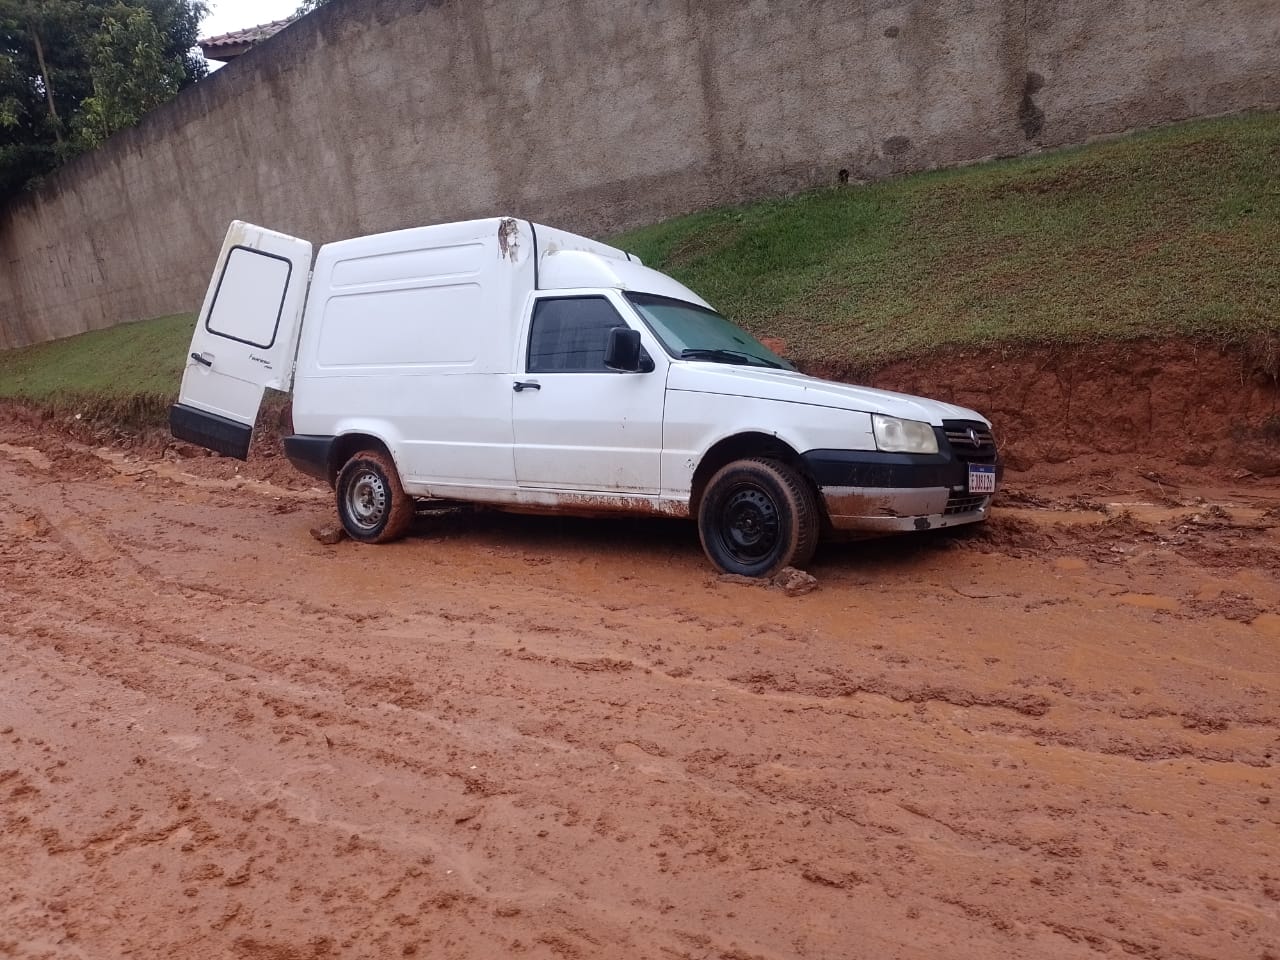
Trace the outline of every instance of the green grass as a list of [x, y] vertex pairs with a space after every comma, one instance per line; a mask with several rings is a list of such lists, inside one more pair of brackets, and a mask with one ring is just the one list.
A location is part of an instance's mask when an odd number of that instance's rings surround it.
[[1241, 343], [1280, 334], [1280, 114], [1260, 114], [1184, 125], [1051, 154], [918, 175], [874, 185], [834, 187], [791, 198], [695, 214], [626, 234], [615, 241], [692, 287], [725, 313], [758, 334], [781, 337], [796, 361], [864, 372], [888, 362], [948, 348], [1030, 343], [1073, 343], [1191, 335]]
[[118, 326], [19, 349], [0, 352], [0, 399], [27, 401], [57, 413], [80, 413], [127, 422], [162, 422], [179, 386], [194, 325], [194, 315], [180, 314]]
[[[1280, 334], [1280, 114], [1270, 113], [1192, 123], [1050, 154], [910, 176], [876, 185], [832, 187], [789, 198], [698, 213], [614, 238], [649, 264], [675, 275], [754, 333], [782, 338], [793, 360], [860, 376], [887, 362], [962, 347], [1187, 337], [1275, 345]], [[59, 411], [85, 410], [129, 420], [161, 420], [181, 377], [193, 322], [189, 314], [140, 322], [0, 354], [0, 398], [25, 399]]]

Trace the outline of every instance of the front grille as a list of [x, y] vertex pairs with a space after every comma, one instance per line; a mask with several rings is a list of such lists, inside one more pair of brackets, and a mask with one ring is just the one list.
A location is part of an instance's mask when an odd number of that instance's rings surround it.
[[944, 515], [952, 515], [973, 512], [986, 506], [990, 499], [990, 495], [971, 495], [953, 492], [948, 498], [944, 511]]
[[944, 421], [943, 429], [948, 442], [957, 455], [967, 459], [995, 456], [996, 451], [996, 442], [991, 430], [982, 423], [968, 421]]

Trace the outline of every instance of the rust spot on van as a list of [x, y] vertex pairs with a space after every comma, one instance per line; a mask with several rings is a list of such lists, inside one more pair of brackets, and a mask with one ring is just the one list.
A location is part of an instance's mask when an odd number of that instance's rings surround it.
[[501, 221], [498, 231], [498, 239], [501, 256], [513, 262], [517, 261], [519, 246], [519, 222], [513, 218], [506, 218]]

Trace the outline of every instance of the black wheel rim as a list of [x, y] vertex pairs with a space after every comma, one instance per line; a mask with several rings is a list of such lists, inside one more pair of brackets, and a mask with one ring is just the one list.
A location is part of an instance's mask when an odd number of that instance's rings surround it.
[[367, 533], [377, 530], [387, 512], [389, 498], [387, 488], [382, 476], [376, 471], [368, 468], [359, 471], [351, 480], [347, 487], [345, 499], [346, 512], [352, 523], [359, 531]]
[[753, 484], [744, 484], [735, 487], [728, 493], [719, 512], [719, 537], [726, 552], [737, 562], [744, 565], [754, 565], [766, 560], [776, 551], [780, 538], [780, 515], [776, 502], [765, 490]]

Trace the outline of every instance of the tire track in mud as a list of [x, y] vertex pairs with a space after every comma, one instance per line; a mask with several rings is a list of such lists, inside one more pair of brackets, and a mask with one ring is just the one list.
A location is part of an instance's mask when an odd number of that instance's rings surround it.
[[[425, 778], [444, 776], [441, 771], [430, 766], [416, 763], [407, 754], [394, 754], [384, 750], [366, 748], [362, 751], [352, 751], [352, 755], [363, 764], [372, 763], [404, 769], [415, 769]], [[292, 810], [306, 822], [325, 821], [328, 828], [346, 829], [361, 837], [362, 842], [379, 839], [379, 831], [368, 824], [342, 823], [329, 817], [322, 817], [314, 811]], [[473, 790], [473, 782], [479, 778], [453, 775], [453, 779], [464, 781], [461, 787], [445, 785], [445, 792], [441, 796], [446, 808], [451, 808], [456, 812], [464, 809], [463, 800], [480, 791]], [[439, 844], [428, 844], [427, 849], [434, 858], [453, 865], [453, 872], [464, 874], [458, 867], [467, 861], [463, 847], [451, 848], [445, 856], [446, 847]], [[287, 813], [291, 808], [288, 795], [275, 793], [269, 780], [246, 784], [256, 800], [266, 799], [283, 802], [283, 808]], [[356, 741], [381, 732], [366, 725], [352, 741]], [[476, 814], [472, 811], [463, 816], [454, 817], [456, 823], [474, 818]], [[204, 763], [204, 769], [226, 769], [221, 765]], [[341, 751], [343, 744], [330, 744], [330, 751]], [[507, 900], [513, 899], [506, 891], [496, 895]], [[116, 649], [104, 650], [104, 656], [114, 656]], [[203, 725], [193, 721], [186, 726], [199, 728]], [[204, 712], [197, 708], [195, 712], [198, 718]], [[343, 718], [349, 723], [353, 723], [353, 717]]]
[[[75, 800], [68, 785], [32, 777], [11, 800], [0, 781], [0, 817], [19, 807], [28, 820], [0, 841], [9, 862], [59, 861], [81, 889], [134, 922], [126, 934], [74, 903], [58, 914], [24, 894], [24, 948], [55, 935], [157, 955], [175, 950], [243, 956], [461, 954], [847, 957], [850, 942], [882, 956], [1079, 956], [1106, 949], [1166, 956], [1254, 956], [1275, 929], [1264, 856], [1244, 841], [1275, 825], [1262, 785], [1269, 770], [1183, 758], [1151, 762], [1037, 744], [1037, 725], [1070, 737], [1142, 732], [1155, 744], [1185, 715], [1264, 719], [1268, 691], [1223, 690], [1212, 710], [1153, 692], [1142, 701], [1169, 715], [1123, 716], [1124, 698], [1087, 670], [1069, 687], [1034, 680], [1019, 656], [975, 634], [972, 650], [937, 638], [999, 615], [1015, 634], [1042, 622], [1017, 611], [1021, 580], [901, 619], [906, 587], [872, 580], [853, 589], [862, 640], [846, 640], [847, 610], [830, 598], [789, 604], [762, 592], [721, 587], [684, 567], [649, 577], [637, 608], [594, 586], [631, 575], [623, 562], [523, 573], [523, 548], [431, 542], [378, 553], [296, 545], [265, 501], [215, 503], [196, 543], [165, 535], [176, 492], [85, 480], [57, 487], [52, 513], [80, 524], [69, 538], [20, 517], [37, 509], [4, 492], [6, 545], [0, 594], [15, 613], [0, 637], [16, 653], [3, 682], [22, 696], [21, 722], [39, 726], [0, 737], [15, 756], [34, 757], [51, 745], [95, 794]], [[152, 911], [111, 891], [127, 883], [152, 891]], [[1154, 630], [1125, 650], [1151, 670]], [[1151, 914], [1150, 903], [1173, 897], [1183, 919]], [[1232, 668], [1262, 683], [1256, 651]], [[1215, 628], [1215, 644], [1248, 636], [1237, 626]], [[935, 560], [923, 575], [946, 585], [949, 569]], [[56, 831], [55, 852], [41, 853], [40, 829]], [[1176, 668], [1173, 692], [1192, 682], [1193, 668]], [[1212, 902], [1234, 921], [1210, 928]], [[395, 568], [427, 559], [433, 562], [406, 576]], [[1239, 743], [1235, 727], [1206, 734]], [[431, 586], [429, 602], [410, 592], [414, 583]], [[245, 543], [263, 558], [242, 561]]]
[[803, 797], [797, 797], [797, 799], [803, 799]]
[[[398, 761], [403, 762], [403, 757], [388, 757], [384, 755], [380, 755], [377, 759], [394, 763]], [[827, 876], [819, 869], [816, 871], [810, 867], [809, 872], [815, 875]], [[790, 798], [800, 802], [804, 802], [806, 798], [801, 796], [793, 796]], [[897, 828], [890, 828], [890, 832], [900, 835], [903, 831]], [[919, 810], [910, 810], [907, 812], [919, 813]], [[977, 839], [981, 840], [983, 839], [980, 835]], [[813, 798], [807, 798], [811, 802]], [[986, 838], [988, 841], [992, 838]], [[375, 731], [367, 731], [371, 733]], [[430, 771], [424, 771], [429, 773]]]
[[[404, 755], [389, 755], [383, 751], [375, 751], [374, 759], [384, 764], [401, 765], [401, 767], [416, 767]], [[506, 901], [518, 901], [521, 897], [512, 897], [507, 891], [499, 894]], [[448, 863], [458, 864], [457, 855], [447, 859]], [[318, 819], [313, 814], [302, 818], [306, 820]], [[105, 654], [114, 657], [115, 650], [106, 650]], [[470, 819], [477, 814], [468, 813], [464, 819]], [[364, 731], [365, 736], [379, 731]], [[470, 783], [468, 783], [467, 794], [472, 792]], [[484, 791], [477, 788], [476, 792], [483, 795]], [[423, 773], [434, 773], [429, 768]], [[370, 837], [369, 833], [365, 832], [361, 836]], [[617, 909], [615, 905], [611, 910], [616, 913]], [[435, 854], [439, 856], [439, 850], [434, 850]]]
[[[100, 639], [94, 641], [95, 651], [100, 657], [105, 656], [118, 664], [122, 659], [119, 655], [121, 651], [119, 646], [103, 648]], [[113, 625], [122, 629], [147, 630], [150, 625], [135, 617], [124, 623], [118, 621]], [[185, 647], [190, 647], [190, 642], [183, 638], [171, 634], [160, 636], [158, 643], [182, 643]], [[100, 622], [108, 618], [108, 611], [100, 607], [88, 611], [94, 620]], [[389, 759], [394, 763], [408, 765], [405, 756], [388, 756], [383, 752], [378, 752], [378, 759], [385, 761]], [[224, 665], [216, 661], [200, 664], [208, 670], [222, 671]], [[64, 596], [59, 598], [64, 605], [74, 601], [74, 597]], [[65, 633], [60, 638], [64, 647], [69, 635]], [[207, 662], [213, 658], [203, 657]], [[190, 661], [183, 666], [192, 666]], [[97, 666], [101, 669], [101, 658]], [[130, 684], [135, 687], [140, 685], [136, 683]], [[120, 672], [117, 664], [115, 670]], [[427, 769], [427, 773], [435, 772]], [[86, 616], [80, 619], [90, 619]]]

